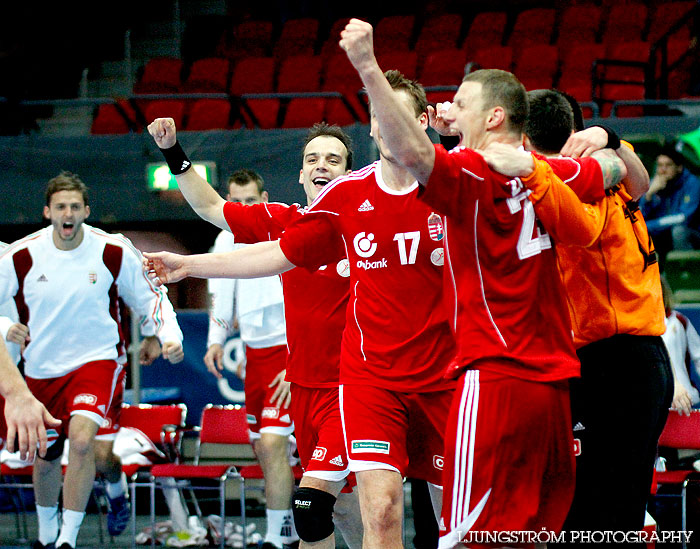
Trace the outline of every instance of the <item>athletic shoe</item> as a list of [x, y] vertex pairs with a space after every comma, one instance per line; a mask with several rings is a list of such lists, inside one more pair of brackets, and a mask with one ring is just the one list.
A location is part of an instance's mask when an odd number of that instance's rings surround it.
[[129, 522], [131, 513], [129, 502], [125, 494], [109, 500], [109, 512], [107, 518], [107, 525], [110, 536], [117, 536], [124, 531]]
[[46, 545], [43, 544], [37, 540], [35, 541], [34, 541], [32, 545], [32, 549], [55, 549], [55, 545], [54, 543], [50, 543]]

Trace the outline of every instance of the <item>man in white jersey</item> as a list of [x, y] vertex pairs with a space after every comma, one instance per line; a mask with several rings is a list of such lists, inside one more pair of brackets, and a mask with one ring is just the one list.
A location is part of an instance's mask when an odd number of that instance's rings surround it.
[[[246, 346], [245, 403], [248, 417], [250, 438], [264, 474], [267, 528], [262, 547], [277, 548], [298, 541], [291, 504], [295, 480], [289, 462], [289, 436], [294, 432], [294, 425], [290, 416], [290, 383], [285, 380], [287, 349], [284, 303], [279, 275], [250, 280], [218, 279], [210, 280], [208, 285], [211, 300], [207, 350], [204, 361], [209, 371], [218, 378], [222, 377], [223, 347], [237, 317], [241, 340]], [[250, 205], [268, 202], [268, 195], [262, 177], [252, 170], [242, 169], [234, 172], [227, 180], [226, 201]], [[223, 230], [216, 238], [213, 252], [224, 252], [241, 248], [247, 244], [236, 243], [233, 233]]]
[[61, 488], [61, 464], [54, 453], [36, 461], [33, 475], [40, 538], [33, 544], [35, 548], [75, 549], [78, 533], [95, 477], [95, 437], [118, 393], [120, 378], [127, 357], [120, 324], [119, 297], [144, 319], [142, 333], [157, 336], [163, 343], [163, 356], [168, 359], [181, 353], [182, 335], [164, 289], [155, 287], [141, 272], [141, 253], [123, 236], [110, 234], [83, 224], [90, 212], [85, 184], [74, 174], [64, 171], [48, 183], [44, 216], [51, 222], [49, 226], [10, 245], [0, 256], [0, 301], [14, 297], [21, 323], [28, 327], [29, 339], [24, 350], [25, 374], [29, 390], [55, 415], [63, 421], [59, 435], [70, 440], [69, 463], [63, 488], [63, 514], [59, 532], [58, 499]]

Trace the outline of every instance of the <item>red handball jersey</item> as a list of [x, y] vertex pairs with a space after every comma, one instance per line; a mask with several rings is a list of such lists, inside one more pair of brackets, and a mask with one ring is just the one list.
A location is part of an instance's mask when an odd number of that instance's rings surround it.
[[[324, 244], [337, 251], [338, 260], [311, 272], [305, 269], [293, 269], [282, 274], [288, 349], [286, 380], [309, 388], [337, 387], [339, 383], [340, 350], [349, 293], [349, 271], [342, 240], [338, 239], [335, 243], [328, 241]], [[228, 202], [224, 206], [224, 215], [237, 243], [252, 243], [278, 239], [287, 226], [303, 214], [296, 204], [291, 206], [277, 203], [265, 203], [250, 205]]]
[[[467, 368], [481, 368], [524, 379], [545, 382], [579, 376], [580, 368], [574, 350], [568, 312], [550, 238], [535, 216], [533, 205], [528, 199], [529, 192], [518, 178], [511, 179], [491, 171], [481, 156], [471, 150], [458, 147], [448, 153], [442, 146], [436, 146], [435, 165], [421, 199], [445, 215], [446, 242], [446, 294], [453, 312], [451, 323], [456, 335], [458, 350], [452, 369], [455, 375]], [[568, 223], [576, 223], [574, 215]]]
[[442, 300], [444, 249], [444, 231], [440, 217], [435, 211], [419, 200], [417, 182], [406, 191], [393, 191], [383, 181], [379, 161], [328, 184], [301, 218], [287, 228], [280, 242], [283, 252], [293, 264], [314, 269], [328, 260], [328, 251], [319, 241], [319, 235], [332, 239], [338, 235], [344, 239], [350, 267], [351, 292], [341, 353], [341, 383], [369, 385], [400, 392], [427, 392], [452, 388], [454, 384], [443, 379], [444, 370], [456, 352]]

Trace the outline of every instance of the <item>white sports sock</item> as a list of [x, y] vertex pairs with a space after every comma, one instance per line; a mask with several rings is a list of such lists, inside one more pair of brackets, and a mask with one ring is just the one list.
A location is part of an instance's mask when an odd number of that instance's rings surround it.
[[271, 543], [281, 548], [285, 544], [291, 543], [299, 539], [294, 525], [293, 514], [291, 508], [286, 510], [266, 510], [267, 522], [267, 530], [264, 541]]
[[77, 543], [77, 538], [81, 524], [85, 515], [85, 512], [80, 512], [68, 509], [64, 509], [62, 515], [62, 523], [60, 533], [55, 545], [59, 548], [62, 543], [68, 543], [71, 547], [75, 548]]
[[46, 507], [36, 505], [39, 530], [38, 537], [38, 541], [44, 545], [55, 542], [58, 535], [59, 528], [58, 513], [58, 506]]
[[120, 479], [115, 483], [106, 482], [105, 485], [106, 492], [109, 499], [114, 499], [125, 494], [128, 488], [127, 480], [125, 474], [122, 472]]

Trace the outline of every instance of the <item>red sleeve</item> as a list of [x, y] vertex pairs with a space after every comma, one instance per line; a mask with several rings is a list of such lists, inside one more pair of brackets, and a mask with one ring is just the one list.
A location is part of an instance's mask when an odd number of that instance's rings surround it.
[[297, 207], [276, 203], [263, 203], [247, 205], [241, 203], [225, 202], [223, 209], [223, 213], [227, 223], [237, 243], [254, 243], [264, 241], [277, 240], [285, 227], [301, 214]]
[[589, 157], [576, 159], [565, 157], [557, 158], [545, 158], [550, 165], [557, 176], [572, 189], [582, 202], [592, 204], [600, 200], [605, 197], [605, 192], [602, 171], [599, 163], [594, 159]]
[[430, 176], [420, 195], [421, 199], [445, 215], [458, 218], [463, 211], [461, 204], [469, 198], [473, 198], [479, 191], [480, 186], [471, 183], [479, 183], [484, 181], [486, 173], [490, 171], [482, 157], [470, 149], [456, 148], [449, 152], [441, 145], [436, 144], [434, 165]]

